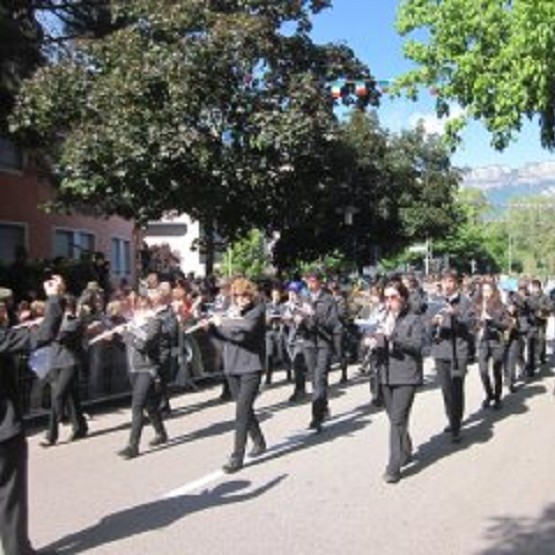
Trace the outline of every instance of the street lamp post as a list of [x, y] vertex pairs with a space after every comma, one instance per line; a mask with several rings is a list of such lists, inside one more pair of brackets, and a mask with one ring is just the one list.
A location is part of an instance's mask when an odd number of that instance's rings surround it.
[[[338, 212], [343, 214], [345, 227], [346, 226], [352, 229], [354, 224], [354, 215], [360, 211], [359, 208], [355, 207], [351, 205], [346, 206], [338, 209]], [[357, 248], [356, 233], [354, 230], [352, 233], [352, 254], [353, 258], [354, 274], [358, 276], [357, 253]]]

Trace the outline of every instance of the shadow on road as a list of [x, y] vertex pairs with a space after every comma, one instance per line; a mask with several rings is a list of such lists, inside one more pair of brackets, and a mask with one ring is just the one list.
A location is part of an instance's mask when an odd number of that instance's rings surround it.
[[528, 411], [527, 401], [532, 398], [545, 393], [547, 390], [546, 386], [538, 382], [539, 379], [548, 377], [548, 373], [544, 372], [533, 381], [522, 387], [513, 394], [507, 395], [503, 400], [503, 407], [499, 410], [481, 409], [473, 413], [463, 422], [462, 437], [462, 443], [455, 445], [451, 443], [449, 434], [445, 433], [436, 434], [418, 447], [415, 463], [403, 471], [403, 476], [408, 477], [423, 471], [441, 459], [455, 454], [474, 445], [484, 443], [493, 438], [495, 424], [509, 417], [513, 417]]
[[537, 519], [533, 519], [525, 516], [505, 517], [496, 517], [486, 531], [486, 538], [493, 545], [480, 553], [481, 555], [552, 555], [555, 551], [555, 504], [550, 504]]
[[71, 534], [43, 548], [56, 550], [62, 554], [76, 554], [143, 533], [158, 530], [166, 527], [188, 515], [215, 507], [230, 504], [245, 502], [260, 496], [278, 485], [288, 475], [280, 475], [264, 485], [251, 491], [245, 491], [251, 486], [251, 482], [246, 480], [237, 480], [224, 482], [211, 489], [207, 489], [196, 495], [189, 494], [171, 498], [158, 500], [134, 507], [129, 508], [105, 517], [97, 523], [83, 530]]
[[325, 422], [320, 433], [306, 430], [293, 435], [282, 442], [271, 446], [264, 455], [256, 459], [248, 460], [248, 467], [260, 464], [266, 463], [302, 450], [306, 449], [341, 438], [348, 437], [357, 431], [365, 427], [370, 421], [367, 417], [375, 411], [369, 403], [358, 407], [349, 412], [338, 415]]

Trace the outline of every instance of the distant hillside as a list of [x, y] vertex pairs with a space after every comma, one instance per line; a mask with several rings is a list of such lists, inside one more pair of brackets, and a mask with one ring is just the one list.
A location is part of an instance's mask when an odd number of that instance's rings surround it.
[[462, 184], [463, 188], [477, 189], [483, 192], [491, 203], [499, 210], [503, 210], [514, 198], [543, 195], [555, 198], [555, 159], [553, 162], [531, 163], [519, 169], [513, 169], [503, 166], [489, 166], [472, 169], [465, 172]]

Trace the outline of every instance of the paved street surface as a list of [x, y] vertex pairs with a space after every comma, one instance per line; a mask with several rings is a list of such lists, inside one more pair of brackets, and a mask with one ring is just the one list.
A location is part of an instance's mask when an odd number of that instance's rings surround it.
[[310, 404], [291, 406], [286, 402], [293, 386], [285, 383], [283, 373], [277, 373], [275, 385], [263, 391], [256, 404], [270, 449], [260, 460], [248, 463], [241, 472], [227, 477], [219, 470], [232, 445], [233, 403], [218, 403], [220, 386], [172, 398], [176, 416], [167, 422], [172, 443], [162, 448], [148, 449], [153, 430], [147, 426], [143, 435], [143, 455], [132, 461], [120, 460], [114, 453], [127, 442], [130, 410], [116, 409], [92, 415], [88, 440], [66, 444], [69, 429], [62, 429], [60, 445], [47, 450], [39, 447], [40, 433], [30, 436], [30, 495], [31, 533], [35, 546], [57, 548], [60, 553], [240, 555], [311, 554], [448, 555], [555, 555], [555, 402], [552, 370], [544, 370], [538, 378], [505, 399], [502, 411], [481, 411], [482, 393], [476, 365], [472, 367], [467, 385], [467, 409], [463, 443], [456, 447], [442, 431], [446, 424], [440, 392], [432, 382], [417, 394], [410, 426], [417, 457], [399, 484], [389, 485], [381, 482], [387, 456], [388, 424], [383, 412], [370, 409], [367, 380], [352, 366], [350, 383], [340, 387], [338, 371], [330, 375], [332, 416], [320, 436], [306, 430], [310, 414]]

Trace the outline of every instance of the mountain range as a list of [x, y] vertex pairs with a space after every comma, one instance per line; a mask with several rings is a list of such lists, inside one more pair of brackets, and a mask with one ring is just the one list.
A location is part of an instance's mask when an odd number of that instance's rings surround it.
[[488, 200], [496, 209], [501, 211], [509, 205], [514, 199], [532, 196], [542, 196], [555, 201], [555, 161], [548, 161], [544, 162], [530, 163], [522, 167], [515, 169], [505, 166], [493, 165], [464, 170], [462, 188], [477, 189], [482, 191]]

